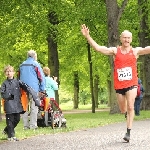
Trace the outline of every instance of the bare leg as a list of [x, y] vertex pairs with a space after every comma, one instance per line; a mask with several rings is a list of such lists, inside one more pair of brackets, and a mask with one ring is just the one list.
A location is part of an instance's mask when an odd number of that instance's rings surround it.
[[134, 117], [134, 106], [135, 98], [137, 94], [137, 88], [135, 88], [126, 92], [127, 106], [127, 117], [128, 115], [127, 120], [127, 128], [131, 129], [132, 127], [132, 125]]
[[123, 139], [128, 142], [129, 142], [130, 138], [130, 131], [132, 127], [134, 116], [134, 106], [135, 98], [137, 94], [137, 88], [135, 88], [126, 92], [127, 106], [127, 132], [124, 137]]
[[121, 111], [121, 113], [125, 114], [127, 111], [127, 102], [125, 97], [126, 96], [118, 93], [116, 93], [118, 103], [120, 111]]

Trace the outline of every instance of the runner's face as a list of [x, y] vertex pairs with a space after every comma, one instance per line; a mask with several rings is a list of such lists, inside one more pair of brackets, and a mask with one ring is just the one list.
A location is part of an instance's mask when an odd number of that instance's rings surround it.
[[122, 46], [127, 47], [129, 47], [131, 42], [132, 42], [132, 34], [129, 32], [123, 32], [120, 37], [120, 40], [122, 44]]

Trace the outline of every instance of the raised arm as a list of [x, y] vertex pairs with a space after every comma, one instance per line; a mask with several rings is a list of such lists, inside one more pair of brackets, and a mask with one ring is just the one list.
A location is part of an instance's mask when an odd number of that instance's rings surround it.
[[140, 47], [138, 47], [136, 48], [138, 56], [139, 55], [141, 55], [150, 54], [150, 46], [148, 46], [144, 48]]
[[58, 83], [56, 82], [57, 78], [58, 77], [53, 77], [55, 78], [51, 80], [51, 86], [53, 89], [54, 90], [58, 90]]
[[99, 52], [105, 55], [114, 55], [115, 53], [115, 52], [114, 48], [108, 48], [105, 46], [101, 46], [96, 43], [92, 38], [89, 33], [89, 31], [88, 26], [87, 28], [85, 24], [84, 23], [81, 27], [81, 31], [83, 35], [87, 40], [88, 42], [93, 48], [94, 49]]

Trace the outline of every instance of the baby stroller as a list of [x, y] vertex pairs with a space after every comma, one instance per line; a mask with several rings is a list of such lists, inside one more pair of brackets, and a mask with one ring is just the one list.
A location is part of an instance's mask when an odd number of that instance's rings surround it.
[[65, 119], [63, 113], [62, 115], [62, 110], [60, 109], [58, 104], [54, 99], [50, 98], [50, 99], [46, 97], [48, 95], [43, 93], [40, 99], [41, 101], [41, 105], [38, 110], [37, 122], [37, 126], [40, 127], [44, 127], [51, 126], [53, 130], [56, 127], [60, 128], [61, 127], [66, 127], [66, 117]]

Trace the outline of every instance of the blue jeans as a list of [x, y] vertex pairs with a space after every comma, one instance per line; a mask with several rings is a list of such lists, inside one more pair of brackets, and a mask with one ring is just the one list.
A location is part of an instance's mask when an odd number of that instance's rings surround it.
[[135, 98], [134, 108], [135, 112], [135, 115], [138, 116], [140, 115], [140, 106], [142, 99], [142, 97], [139, 97]]

